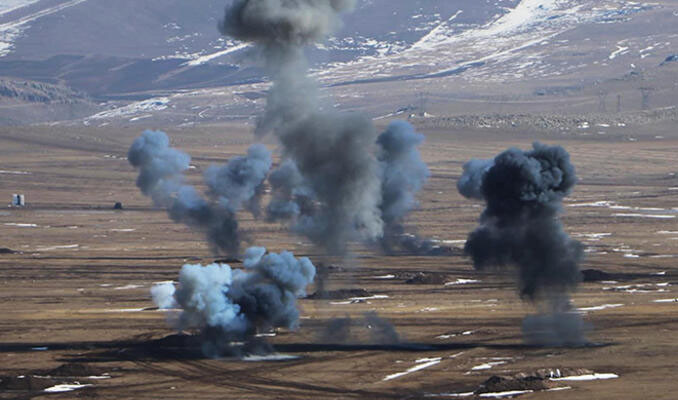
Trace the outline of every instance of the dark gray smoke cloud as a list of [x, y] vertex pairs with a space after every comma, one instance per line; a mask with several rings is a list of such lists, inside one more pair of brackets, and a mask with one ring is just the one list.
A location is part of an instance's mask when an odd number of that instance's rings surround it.
[[183, 266], [179, 275], [178, 285], [167, 283], [154, 286], [151, 291], [154, 302], [162, 309], [180, 309], [179, 314], [172, 321], [177, 330], [199, 330], [208, 340], [204, 343], [203, 348], [208, 356], [217, 356], [230, 351], [232, 342], [252, 339], [257, 333], [267, 332], [276, 328], [295, 330], [299, 325], [299, 313], [296, 300], [306, 295], [305, 288], [314, 280], [315, 268], [308, 258], [295, 258], [291, 252], [267, 253], [265, 248], [253, 247], [245, 252], [244, 269], [233, 269], [227, 264], [214, 264], [206, 266], [188, 264]]
[[220, 24], [220, 29], [222, 33], [240, 40], [268, 44], [272, 46], [301, 46], [308, 45], [323, 39], [336, 28], [340, 25], [340, 13], [352, 9], [357, 1], [353, 0], [235, 0], [227, 9], [224, 18]]
[[272, 193], [272, 198], [267, 207], [267, 220], [272, 221], [295, 219], [301, 215], [312, 215], [314, 209], [313, 204], [313, 200], [315, 196], [310, 188], [306, 186], [304, 179], [301, 175], [294, 161], [287, 159], [280, 166], [271, 173], [268, 179]]
[[580, 279], [579, 264], [583, 257], [582, 245], [568, 236], [558, 218], [562, 208], [562, 201], [571, 191], [577, 180], [574, 166], [570, 163], [569, 154], [561, 147], [535, 143], [531, 152], [512, 148], [502, 153], [490, 161], [471, 161], [464, 166], [464, 173], [458, 185], [460, 192], [467, 197], [484, 199], [487, 205], [480, 218], [479, 226], [469, 235], [464, 251], [472, 258], [476, 269], [514, 267], [518, 268], [520, 294], [530, 300], [547, 302], [546, 314], [526, 319], [524, 327], [528, 340], [542, 340], [548, 338], [551, 344], [582, 344], [584, 340], [579, 317], [571, 311], [569, 294], [577, 285]]
[[176, 222], [183, 223], [206, 233], [208, 241], [215, 252], [222, 252], [234, 255], [238, 253], [241, 239], [239, 234], [236, 213], [242, 204], [255, 204], [259, 189], [270, 166], [270, 154], [260, 145], [253, 146], [246, 157], [236, 158], [223, 167], [214, 167], [207, 172], [208, 184], [217, 200], [209, 201], [200, 195], [194, 187], [185, 183], [184, 172], [189, 168], [190, 158], [187, 154], [170, 147], [167, 135], [160, 131], [145, 131], [132, 145], [128, 153], [129, 162], [140, 171], [136, 184], [144, 194], [152, 198], [156, 206], [167, 208], [168, 215]]
[[415, 197], [428, 179], [430, 175], [429, 169], [422, 159], [418, 147], [424, 140], [424, 136], [416, 132], [413, 126], [404, 121], [396, 121], [391, 123], [385, 131], [379, 135], [377, 140], [378, 148], [378, 159], [380, 164], [381, 176], [382, 203], [380, 207], [382, 218], [384, 222], [384, 234], [381, 242], [382, 248], [389, 253], [396, 247], [404, 250], [410, 253], [422, 255], [431, 255], [440, 247], [430, 240], [421, 238], [417, 235], [406, 233], [403, 224], [403, 220], [418, 204]]
[[[379, 166], [373, 152], [376, 133], [370, 120], [362, 115], [338, 112], [321, 103], [314, 83], [308, 76], [303, 47], [324, 39], [340, 22], [340, 13], [349, 10], [355, 1], [337, 0], [236, 0], [228, 6], [220, 28], [223, 34], [256, 44], [263, 57], [273, 83], [268, 95], [266, 109], [257, 126], [258, 135], [272, 130], [281, 141], [284, 159], [294, 163], [302, 182], [278, 191], [281, 195], [268, 209], [269, 218], [292, 217], [292, 228], [333, 253], [344, 253], [348, 241], [358, 239], [372, 241], [382, 237], [383, 229], [379, 206], [381, 200]], [[278, 201], [295, 195], [294, 190], [301, 187], [306, 187], [307, 205], [313, 204], [312, 210], [304, 212], [296, 201]]]

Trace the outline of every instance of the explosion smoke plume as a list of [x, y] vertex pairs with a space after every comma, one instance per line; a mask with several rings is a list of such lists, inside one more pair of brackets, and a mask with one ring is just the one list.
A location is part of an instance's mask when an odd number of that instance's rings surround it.
[[430, 176], [428, 168], [421, 158], [418, 147], [424, 140], [424, 136], [416, 132], [409, 123], [402, 121], [396, 121], [391, 123], [385, 131], [379, 135], [377, 141], [378, 147], [378, 158], [381, 168], [382, 194], [381, 215], [384, 222], [384, 236], [381, 241], [382, 248], [389, 253], [395, 246], [418, 255], [431, 254], [438, 248], [432, 241], [410, 234], [406, 234], [403, 224], [403, 219], [418, 205], [415, 196], [422, 188]]
[[174, 220], [205, 232], [209, 243], [216, 252], [223, 252], [234, 255], [238, 253], [241, 239], [238, 229], [236, 214], [245, 203], [252, 212], [257, 213], [257, 200], [261, 186], [271, 166], [270, 153], [261, 145], [254, 145], [249, 149], [247, 157], [239, 157], [220, 167], [214, 166], [207, 171], [206, 178], [213, 200], [209, 201], [202, 197], [194, 187], [185, 183], [184, 172], [189, 169], [190, 156], [169, 146], [169, 139], [165, 133], [160, 131], [146, 131], [136, 139], [129, 150], [128, 157], [130, 164], [139, 169], [137, 184], [143, 194], [151, 197], [156, 206], [167, 208], [168, 215]]
[[[292, 228], [333, 253], [345, 253], [347, 242], [354, 239], [375, 240], [383, 235], [383, 227], [379, 207], [381, 200], [379, 166], [373, 152], [376, 133], [370, 120], [366, 116], [350, 113], [340, 113], [322, 105], [313, 81], [309, 78], [303, 47], [321, 40], [340, 24], [340, 12], [350, 10], [355, 2], [343, 0], [236, 0], [227, 9], [220, 27], [223, 34], [256, 44], [264, 59], [273, 83], [267, 99], [266, 111], [256, 127], [259, 135], [272, 130], [282, 143], [283, 158], [288, 161], [273, 175], [281, 178], [274, 188], [277, 195], [268, 210], [270, 218], [292, 217]], [[310, 208], [296, 202], [302, 199], [300, 195]]]
[[571, 191], [577, 180], [574, 167], [570, 162], [569, 155], [563, 148], [535, 143], [531, 152], [512, 148], [500, 154], [492, 160], [473, 160], [464, 165], [464, 173], [458, 184], [459, 192], [466, 197], [484, 199], [487, 205], [481, 216], [479, 225], [469, 236], [464, 250], [473, 260], [476, 269], [515, 266], [518, 270], [520, 295], [534, 301], [546, 301], [548, 315], [530, 316], [524, 322], [524, 331], [528, 341], [544, 344], [567, 345], [584, 343], [582, 320], [571, 309], [569, 294], [577, 285], [580, 279], [579, 264], [583, 257], [582, 245], [568, 236], [558, 218], [562, 208], [562, 201]]
[[297, 298], [305, 296], [305, 288], [314, 280], [315, 268], [308, 258], [295, 258], [291, 252], [271, 253], [266, 254], [266, 248], [252, 247], [245, 252], [244, 265], [245, 269], [233, 269], [227, 264], [214, 264], [206, 266], [188, 264], [183, 266], [180, 273], [178, 287], [171, 283], [157, 285], [152, 288], [152, 296], [155, 303], [162, 309], [181, 308], [180, 313], [172, 323], [177, 330], [200, 330], [208, 340], [203, 344], [206, 355], [218, 355], [228, 350], [229, 342], [244, 340], [253, 337], [256, 333], [265, 332], [275, 328], [297, 329], [299, 322], [299, 313], [296, 302]]

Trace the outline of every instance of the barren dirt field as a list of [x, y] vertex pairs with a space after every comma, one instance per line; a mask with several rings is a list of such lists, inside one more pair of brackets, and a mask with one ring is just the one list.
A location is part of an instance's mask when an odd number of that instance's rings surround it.
[[[0, 260], [0, 399], [57, 398], [149, 399], [365, 399], [484, 398], [496, 392], [521, 391], [520, 399], [678, 399], [677, 365], [678, 281], [678, 135], [664, 132], [660, 138], [627, 128], [626, 133], [587, 136], [481, 131], [424, 130], [427, 139], [421, 151], [433, 174], [420, 197], [420, 207], [407, 221], [412, 230], [459, 249], [454, 255], [422, 257], [384, 255], [356, 244], [349, 259], [331, 259], [279, 225], [256, 221], [244, 212], [240, 221], [253, 242], [272, 251], [288, 250], [329, 267], [329, 290], [360, 289], [335, 299], [301, 299], [302, 325], [297, 332], [278, 331], [266, 338], [283, 358], [279, 360], [208, 359], [161, 339], [174, 333], [165, 323], [165, 315], [154, 308], [148, 292], [153, 283], [175, 279], [183, 263], [212, 263], [217, 257], [206, 246], [203, 235], [171, 222], [163, 210], [155, 209], [134, 185], [136, 173], [125, 159], [127, 149], [139, 132], [136, 128], [0, 127], [0, 200], [9, 205], [12, 193], [25, 193], [27, 208], [0, 208]], [[455, 188], [464, 162], [473, 157], [488, 158], [511, 146], [527, 149], [533, 140], [562, 145], [570, 152], [581, 181], [566, 201], [563, 221], [568, 232], [586, 245], [587, 256], [582, 267], [608, 273], [581, 284], [573, 298], [590, 326], [590, 345], [574, 349], [524, 346], [520, 323], [536, 307], [520, 299], [511, 273], [476, 272], [461, 250], [484, 205], [461, 197]], [[243, 153], [253, 140], [250, 126], [221, 126], [168, 131], [174, 146], [194, 156], [189, 177], [199, 185], [201, 174], [209, 165]], [[324, 336], [329, 320], [351, 316], [358, 321], [371, 310], [394, 325], [401, 339], [397, 344], [372, 343], [368, 326], [356, 326], [350, 342], [332, 343]], [[492, 375], [516, 378], [511, 383], [475, 393]], [[50, 393], [43, 389], [76, 382], [90, 385], [72, 392]], [[612, 379], [552, 380], [550, 376], [593, 375]], [[124, 210], [113, 210], [114, 202], [123, 202]]]

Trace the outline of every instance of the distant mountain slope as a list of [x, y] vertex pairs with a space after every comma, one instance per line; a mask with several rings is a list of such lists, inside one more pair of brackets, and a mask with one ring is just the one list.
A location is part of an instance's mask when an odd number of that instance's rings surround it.
[[[624, 96], [621, 108], [671, 105], [676, 95], [666, 83], [677, 63], [671, 61], [678, 52], [678, 3], [668, 0], [645, 3], [616, 0], [358, 0], [356, 11], [345, 16], [345, 23], [334, 36], [308, 51], [314, 74], [325, 87], [331, 87], [343, 107], [360, 109], [381, 117], [418, 109], [425, 100], [438, 104], [435, 112], [452, 113], [476, 111], [478, 103], [504, 104], [510, 112], [520, 112], [521, 103], [549, 107], [571, 100], [567, 108], [577, 112], [595, 107], [606, 110], [605, 96]], [[247, 118], [256, 113], [267, 88], [266, 77], [258, 67], [250, 46], [220, 36], [216, 27], [228, 0], [15, 0], [14, 7], [21, 1], [27, 5], [0, 13], [0, 76], [33, 80], [74, 89], [107, 104], [91, 121], [158, 119], [184, 124], [233, 118]], [[654, 103], [645, 100], [650, 92]]]
[[[261, 78], [262, 74], [242, 57], [248, 47], [221, 36], [216, 27], [226, 5], [226, 0], [143, 0], [42, 0], [0, 16], [0, 56], [0, 74], [57, 83], [61, 82], [100, 98], [117, 98], [139, 92], [207, 87], [243, 83]], [[410, 47], [454, 15], [458, 15], [459, 27], [483, 24], [506, 10], [490, 3], [473, 0], [450, 1], [446, 0], [366, 0], [360, 2], [358, 7], [335, 36], [309, 54], [318, 66], [328, 63], [347, 62], [363, 57], [393, 54]], [[510, 0], [501, 3], [510, 6], [518, 1]]]
[[39, 82], [4, 78], [0, 78], [0, 124], [7, 125], [17, 125], [29, 123], [69, 120], [85, 117], [97, 111], [100, 108], [82, 93], [76, 92], [66, 87]]

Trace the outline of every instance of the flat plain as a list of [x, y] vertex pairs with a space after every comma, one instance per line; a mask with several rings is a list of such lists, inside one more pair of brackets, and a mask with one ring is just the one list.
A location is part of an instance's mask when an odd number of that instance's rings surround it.
[[[678, 138], [674, 128], [647, 131], [630, 127], [600, 127], [606, 134], [591, 134], [421, 128], [427, 139], [421, 151], [433, 174], [420, 196], [420, 207], [407, 220], [410, 231], [460, 249], [482, 210], [482, 204], [462, 198], [455, 188], [464, 162], [473, 157], [488, 158], [511, 146], [529, 148], [533, 140], [562, 145], [569, 151], [581, 179], [564, 206], [563, 221], [568, 232], [586, 245], [587, 255], [581, 269], [595, 269], [610, 274], [597, 281], [582, 282], [572, 299], [591, 328], [588, 337], [592, 345], [573, 349], [524, 346], [521, 330], [522, 319], [537, 309], [519, 298], [512, 272], [477, 272], [459, 250], [445, 256], [386, 255], [356, 244], [349, 259], [329, 258], [282, 226], [259, 221], [243, 213], [240, 224], [252, 243], [274, 251], [289, 250], [318, 264], [333, 265], [329, 275], [330, 290], [363, 289], [367, 295], [336, 299], [301, 299], [301, 327], [297, 332], [279, 331], [267, 338], [279, 354], [292, 357], [280, 360], [208, 359], [179, 352], [157, 340], [174, 334], [150, 300], [149, 289], [155, 282], [173, 280], [184, 263], [209, 263], [220, 257], [211, 253], [201, 234], [172, 222], [134, 187], [135, 172], [125, 159], [127, 149], [139, 132], [137, 128], [33, 126], [0, 129], [0, 199], [9, 203], [12, 193], [24, 193], [27, 207], [0, 209], [0, 247], [12, 250], [0, 255], [0, 375], [6, 378], [51, 376], [0, 388], [0, 398], [205, 399], [371, 399], [484, 398], [477, 390], [490, 376], [519, 376], [614, 374], [614, 379], [570, 381], [544, 380], [548, 388], [522, 394], [520, 399], [676, 399], [678, 386], [675, 380], [676, 353], [678, 262]], [[250, 126], [233, 124], [168, 130], [174, 146], [194, 156], [190, 179], [199, 185], [201, 172], [210, 165], [244, 152], [253, 139]], [[375, 312], [394, 326], [401, 338], [398, 345], [371, 342], [370, 327], [359, 322], [367, 312]], [[351, 316], [357, 323], [350, 343], [328, 343], [324, 334], [331, 319]], [[45, 386], [77, 382], [91, 386], [64, 393], [44, 393]], [[57, 379], [54, 369], [59, 367], [71, 373]], [[124, 210], [113, 210], [114, 202], [122, 202]], [[264, 140], [273, 149], [274, 140]]]

